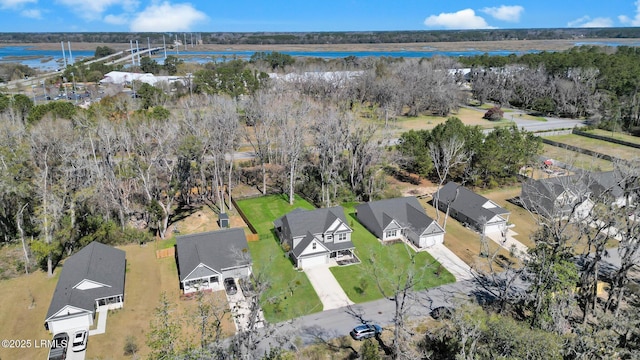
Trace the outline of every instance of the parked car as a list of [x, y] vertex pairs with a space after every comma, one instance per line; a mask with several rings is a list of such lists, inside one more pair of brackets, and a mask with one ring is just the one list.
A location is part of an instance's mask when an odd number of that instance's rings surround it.
[[250, 279], [246, 278], [241, 278], [237, 281], [245, 297], [247, 297], [251, 296], [255, 294], [255, 289], [253, 284]]
[[382, 333], [382, 329], [379, 325], [375, 324], [363, 324], [357, 326], [352, 330], [350, 332], [351, 337], [355, 340], [362, 340], [374, 337]]
[[68, 333], [59, 333], [54, 335], [53, 339], [53, 343], [50, 348], [49, 353], [48, 360], [62, 360], [66, 359], [66, 354], [69, 338]]
[[224, 278], [224, 283], [225, 289], [228, 295], [233, 295], [237, 293], [237, 287], [233, 278], [226, 278], [225, 280]]
[[453, 316], [454, 310], [454, 309], [445, 306], [441, 306], [433, 309], [430, 313], [431, 317], [437, 320], [444, 319], [449, 319]]
[[85, 350], [87, 345], [88, 335], [86, 330], [80, 330], [75, 333], [72, 344], [72, 351], [77, 352], [79, 352]]

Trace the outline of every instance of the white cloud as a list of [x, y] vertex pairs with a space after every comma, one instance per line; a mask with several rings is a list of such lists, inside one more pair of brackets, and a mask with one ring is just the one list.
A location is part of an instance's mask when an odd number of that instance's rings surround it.
[[431, 15], [425, 19], [424, 24], [430, 27], [441, 27], [449, 29], [482, 29], [491, 28], [482, 17], [476, 15], [474, 9], [464, 9], [454, 13], [441, 13], [438, 15]]
[[26, 4], [31, 3], [37, 3], [37, 0], [0, 0], [0, 8], [5, 9], [14, 8], [18, 8]]
[[198, 10], [188, 3], [176, 4], [171, 4], [166, 1], [160, 4], [150, 5], [136, 16], [131, 23], [130, 30], [136, 32], [188, 31], [193, 24], [206, 20], [207, 18], [206, 14]]
[[579, 27], [583, 28], [602, 27], [613, 27], [613, 21], [609, 18], [604, 17], [594, 18], [593, 19], [589, 16], [584, 16], [574, 20], [567, 23], [567, 27]]
[[109, 8], [118, 6], [127, 12], [132, 12], [136, 10], [139, 4], [138, 0], [56, 0], [56, 2], [64, 5], [70, 8], [74, 12], [84, 19], [87, 20], [96, 20], [102, 18], [102, 14]]
[[104, 17], [103, 21], [108, 24], [115, 25], [123, 25], [128, 23], [129, 19], [129, 18], [126, 14], [122, 14], [118, 15], [109, 14]]
[[626, 15], [622, 15], [618, 16], [618, 19], [622, 24], [634, 26], [640, 26], [640, 0], [637, 1], [633, 3], [636, 7], [636, 11], [635, 15], [632, 19]]
[[21, 15], [24, 17], [36, 19], [42, 19], [42, 14], [40, 10], [38, 9], [29, 9], [21, 11]]
[[517, 5], [510, 6], [504, 5], [498, 7], [486, 7], [478, 10], [489, 15], [496, 19], [509, 22], [519, 22], [521, 14], [524, 12], [524, 7]]

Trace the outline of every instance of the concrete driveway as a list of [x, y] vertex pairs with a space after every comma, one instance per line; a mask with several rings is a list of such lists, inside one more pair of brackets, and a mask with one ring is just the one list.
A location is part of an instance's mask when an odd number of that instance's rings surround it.
[[473, 278], [470, 266], [463, 261], [443, 244], [437, 244], [425, 249], [431, 255], [446, 269], [455, 276], [457, 282], [458, 281], [465, 280]]
[[319, 265], [303, 269], [319, 297], [323, 305], [323, 311], [339, 308], [354, 304], [347, 296], [329, 269], [329, 265]]
[[497, 244], [510, 252], [514, 248], [514, 255], [524, 260], [524, 259], [528, 258], [528, 247], [523, 244], [514, 238], [514, 236], [519, 234], [510, 229], [507, 229], [505, 236], [498, 232], [492, 233], [488, 233], [487, 237], [494, 241]]

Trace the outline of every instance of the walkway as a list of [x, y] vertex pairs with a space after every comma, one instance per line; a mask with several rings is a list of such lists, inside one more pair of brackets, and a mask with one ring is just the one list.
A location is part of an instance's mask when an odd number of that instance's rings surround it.
[[455, 276], [457, 282], [458, 281], [472, 279], [473, 277], [470, 266], [463, 261], [443, 244], [437, 244], [420, 251], [426, 251], [430, 254], [446, 269]]
[[324, 265], [319, 265], [303, 269], [314, 289], [318, 295], [323, 305], [323, 311], [339, 308], [354, 304], [347, 296], [329, 269], [329, 264]]
[[514, 249], [514, 255], [519, 258], [524, 260], [528, 258], [528, 247], [523, 244], [514, 238], [514, 236], [519, 234], [510, 229], [507, 229], [506, 236], [504, 236], [500, 233], [496, 232], [487, 234], [487, 237], [503, 248], [511, 252]]
[[97, 311], [98, 315], [98, 321], [96, 329], [92, 330], [89, 330], [89, 336], [101, 334], [104, 334], [106, 330], [106, 326], [107, 316], [108, 311], [106, 307]]

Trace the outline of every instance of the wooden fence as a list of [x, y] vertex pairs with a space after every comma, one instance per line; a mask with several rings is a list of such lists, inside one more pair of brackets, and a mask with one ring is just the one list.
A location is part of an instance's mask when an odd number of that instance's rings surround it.
[[159, 259], [169, 257], [174, 257], [175, 255], [175, 247], [172, 247], [164, 249], [156, 250], [156, 258]]
[[635, 148], [640, 150], [640, 144], [638, 144], [610, 137], [594, 134], [582, 131], [579, 130], [574, 128], [572, 132], [572, 133], [577, 135], [591, 138], [605, 141], [615, 143], [617, 144]]

